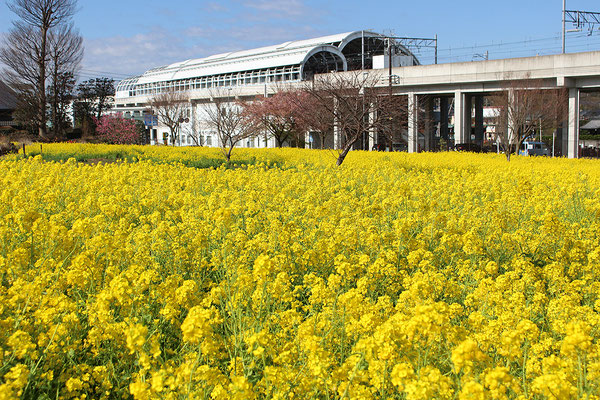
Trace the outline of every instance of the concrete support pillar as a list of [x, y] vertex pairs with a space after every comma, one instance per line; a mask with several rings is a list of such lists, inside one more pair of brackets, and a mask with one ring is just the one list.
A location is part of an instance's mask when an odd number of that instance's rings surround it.
[[568, 127], [567, 137], [566, 138], [566, 146], [568, 158], [579, 158], [579, 130], [580, 100], [579, 88], [570, 88], [569, 93]]
[[310, 149], [311, 148], [311, 144], [310, 139], [311, 139], [309, 130], [308, 132], [307, 130], [305, 133], [305, 147], [306, 149]]
[[368, 145], [368, 149], [366, 149], [370, 151], [373, 150], [377, 143], [377, 133], [378, 135], [377, 129], [374, 125], [374, 124], [376, 117], [376, 112], [375, 107], [372, 107], [369, 113], [369, 124], [370, 128], [369, 130]]
[[433, 105], [433, 99], [431, 96], [427, 96], [425, 103], [425, 115], [424, 128], [425, 134], [424, 151], [432, 151], [432, 146], [434, 134], [433, 123], [434, 118]]
[[483, 145], [484, 135], [484, 130], [483, 107], [483, 95], [478, 95], [474, 97], [475, 113], [475, 142], [480, 145]]
[[470, 140], [471, 114], [470, 101], [464, 93], [460, 91], [455, 91], [454, 116], [454, 144], [466, 143]]
[[418, 96], [414, 93], [408, 93], [408, 152], [413, 153], [418, 152]]
[[447, 97], [440, 97], [440, 138], [441, 138], [447, 141], [449, 137], [449, 106]]
[[472, 110], [473, 96], [465, 93], [464, 100], [464, 106], [463, 104], [464, 110], [463, 116], [464, 126], [464, 134], [465, 142], [471, 142], [472, 136]]
[[449, 112], [448, 97], [441, 97], [440, 100], [440, 141], [445, 143], [443, 148], [438, 149], [444, 151], [448, 149], [449, 137]]

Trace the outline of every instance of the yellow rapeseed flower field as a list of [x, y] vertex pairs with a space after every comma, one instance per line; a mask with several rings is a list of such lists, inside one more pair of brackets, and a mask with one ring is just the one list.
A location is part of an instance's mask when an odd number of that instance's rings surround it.
[[[412, 399], [600, 399], [600, 163], [596, 161], [515, 157], [509, 164], [502, 155], [370, 153], [353, 151], [340, 169], [329, 151], [289, 149], [234, 150], [234, 165], [193, 168], [219, 156], [215, 149], [44, 144], [43, 157], [7, 156], [0, 164], [0, 399]], [[68, 154], [94, 162], [49, 161]], [[109, 153], [125, 161], [105, 162]], [[39, 153], [39, 144], [26, 150]]]

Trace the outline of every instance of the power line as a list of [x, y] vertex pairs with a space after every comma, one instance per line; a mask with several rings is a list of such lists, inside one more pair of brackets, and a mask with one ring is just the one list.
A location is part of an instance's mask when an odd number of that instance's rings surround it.
[[[468, 46], [464, 46], [453, 48], [439, 49], [438, 54], [440, 62], [471, 61], [474, 55], [482, 49], [490, 50], [490, 57], [498, 59], [498, 55], [512, 54], [521, 56], [529, 54], [533, 55], [548, 54], [560, 54], [560, 36], [558, 36], [530, 39], [501, 43], [494, 43]], [[571, 36], [571, 49], [594, 49], [600, 47], [600, 42], [589, 39], [588, 35], [584, 33]], [[414, 52], [419, 55], [422, 63], [429, 63], [432, 59], [432, 55], [423, 53], [420, 49]]]
[[552, 40], [556, 40], [560, 39], [560, 36], [554, 36], [552, 37], [548, 37], [532, 39], [527, 39], [519, 41], [509, 42], [494, 43], [478, 45], [467, 46], [461, 47], [453, 47], [455, 48], [450, 47], [446, 49], [442, 48], [439, 48], [438, 52], [459, 50], [468, 49], [476, 49], [481, 48], [496, 47], [535, 42]]
[[[558, 36], [550, 37], [534, 39], [529, 39], [520, 41], [501, 43], [492, 43], [485, 45], [480, 45], [466, 46], [455, 48], [440, 49], [439, 52], [450, 52], [458, 50], [473, 50], [482, 48], [486, 48], [503, 47], [510, 46], [515, 47], [515, 45], [520, 45], [551, 41], [553, 40], [557, 41], [561, 38]], [[574, 35], [574, 38], [578, 38], [587, 37], [587, 34], [581, 34], [577, 35]]]
[[95, 74], [101, 74], [105, 75], [126, 78], [134, 75], [125, 74], [121, 73], [113, 72], [102, 71], [84, 68], [83, 68], [79, 70], [84, 73]]

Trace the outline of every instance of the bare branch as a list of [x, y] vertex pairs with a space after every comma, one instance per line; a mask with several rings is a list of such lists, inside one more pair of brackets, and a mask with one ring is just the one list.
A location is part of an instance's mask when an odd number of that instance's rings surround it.
[[46, 96], [47, 64], [49, 60], [49, 48], [48, 37], [52, 29], [64, 24], [68, 24], [76, 9], [77, 0], [12, 0], [7, 2], [7, 7], [19, 17], [20, 21], [15, 21], [0, 55], [0, 59], [9, 67], [8, 75], [10, 80], [17, 81], [18, 86], [24, 83], [31, 85], [28, 89], [37, 100], [37, 116], [38, 132], [41, 137], [46, 137]]
[[219, 145], [223, 154], [228, 162], [230, 159], [233, 148], [242, 140], [256, 134], [256, 126], [244, 111], [245, 106], [245, 102], [241, 100], [236, 100], [234, 95], [217, 90], [213, 90], [210, 95], [212, 99], [203, 105], [204, 117], [205, 123], [215, 132], [218, 137]]
[[180, 130], [182, 123], [186, 122], [189, 100], [189, 98], [183, 92], [172, 90], [157, 95], [150, 100], [150, 106], [155, 115], [157, 115], [159, 122], [170, 129], [171, 144], [174, 146], [179, 136]]
[[8, 8], [12, 11], [25, 23], [33, 27], [44, 28], [46, 31], [53, 27], [69, 20], [74, 15], [77, 10], [77, 0], [13, 0], [7, 3]]
[[337, 165], [341, 165], [349, 151], [365, 136], [372, 135], [377, 131], [385, 133], [392, 132], [389, 128], [392, 123], [407, 120], [401, 117], [406, 115], [407, 111], [406, 103], [395, 96], [391, 96], [384, 90], [377, 88], [378, 78], [362, 71], [324, 74], [316, 76], [314, 80], [306, 85], [304, 89], [310, 99], [307, 103], [313, 111], [304, 113], [309, 120], [307, 125], [315, 127], [320, 126], [327, 130], [328, 123], [335, 129], [335, 135], [340, 139]]
[[512, 153], [517, 153], [522, 143], [534, 134], [537, 129], [557, 128], [560, 124], [566, 120], [567, 102], [567, 93], [565, 89], [546, 89], [542, 87], [542, 82], [529, 79], [515, 80], [508, 84], [505, 89], [491, 97], [491, 105], [497, 109], [495, 120], [495, 127], [497, 138], [509, 162]]

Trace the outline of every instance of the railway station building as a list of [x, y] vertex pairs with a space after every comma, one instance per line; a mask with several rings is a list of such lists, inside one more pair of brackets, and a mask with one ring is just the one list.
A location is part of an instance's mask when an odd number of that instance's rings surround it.
[[[311, 79], [314, 75], [322, 73], [361, 70], [370, 70], [387, 66], [388, 59], [392, 59], [392, 66], [399, 67], [419, 65], [419, 59], [404, 46], [397, 44], [393, 47], [394, 51], [393, 57], [385, 56], [390, 40], [385, 35], [369, 31], [356, 31], [311, 39], [285, 42], [278, 45], [214, 55], [204, 58], [188, 60], [152, 69], [139, 76], [132, 77], [119, 82], [116, 89], [114, 110], [129, 118], [142, 119], [153, 96], [169, 91], [183, 91], [189, 99], [186, 122], [182, 124], [177, 145], [184, 146], [199, 144], [207, 146], [218, 146], [217, 137], [203, 122], [201, 104], [209, 100], [216, 92], [225, 96], [242, 97], [246, 99], [273, 94], [282, 86], [294, 86]], [[151, 127], [150, 144], [169, 143], [168, 127], [159, 125]], [[241, 143], [241, 147], [275, 147], [274, 139], [262, 140], [251, 138]]]

